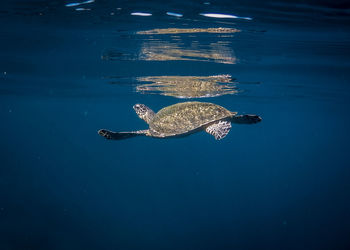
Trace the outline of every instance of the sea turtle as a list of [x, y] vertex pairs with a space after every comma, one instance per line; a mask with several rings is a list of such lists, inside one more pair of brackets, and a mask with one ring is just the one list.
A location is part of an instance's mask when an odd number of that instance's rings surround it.
[[108, 130], [102, 129], [98, 131], [98, 134], [108, 139], [119, 140], [141, 135], [159, 138], [164, 138], [185, 136], [198, 131], [203, 130], [214, 136], [217, 141], [223, 138], [229, 133], [231, 126], [231, 122], [242, 124], [251, 124], [259, 122], [262, 120], [260, 116], [256, 115], [237, 115], [237, 112], [232, 112], [218, 105], [212, 103], [198, 102], [181, 102], [161, 109], [158, 113], [154, 113], [150, 108], [143, 104], [135, 104], [133, 107], [139, 117], [149, 124], [149, 129], [129, 132], [113, 132]]

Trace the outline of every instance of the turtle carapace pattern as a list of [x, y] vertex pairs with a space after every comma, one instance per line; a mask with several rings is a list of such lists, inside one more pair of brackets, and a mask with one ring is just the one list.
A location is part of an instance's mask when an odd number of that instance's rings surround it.
[[98, 133], [107, 139], [119, 140], [142, 135], [157, 138], [181, 137], [203, 130], [214, 136], [217, 141], [225, 137], [229, 132], [231, 128], [231, 122], [241, 124], [252, 124], [262, 121], [261, 117], [257, 115], [237, 115], [237, 112], [232, 112], [216, 104], [203, 102], [183, 102], [166, 107], [155, 113], [150, 108], [143, 104], [135, 104], [133, 107], [139, 117], [145, 121], [149, 125], [149, 129], [127, 132], [115, 132], [104, 129], [99, 130]]

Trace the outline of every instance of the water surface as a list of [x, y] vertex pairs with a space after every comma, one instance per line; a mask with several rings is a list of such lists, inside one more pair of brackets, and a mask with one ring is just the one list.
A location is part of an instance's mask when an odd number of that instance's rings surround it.
[[[347, 249], [350, 221], [348, 144], [349, 140], [350, 68], [350, 7], [346, 1], [176, 1], [169, 3], [158, 1], [3, 1], [0, 13], [1, 27], [0, 54], [0, 127], [3, 134], [0, 143], [0, 249], [315, 249]], [[108, 141], [98, 135], [97, 130], [103, 128], [119, 131], [146, 129], [147, 125], [136, 116], [132, 107], [135, 103], [144, 103], [156, 111], [166, 106], [187, 100], [212, 102], [243, 114], [259, 114], [264, 120], [256, 125], [234, 125], [227, 137], [220, 141], [203, 132], [183, 138], [163, 140], [143, 137], [120, 141]]]

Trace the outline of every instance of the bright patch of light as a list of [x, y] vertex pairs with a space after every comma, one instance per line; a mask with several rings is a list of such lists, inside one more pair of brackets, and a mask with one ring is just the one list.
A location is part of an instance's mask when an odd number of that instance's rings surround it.
[[65, 5], [67, 7], [73, 7], [81, 5], [81, 3], [70, 3]]
[[87, 8], [77, 8], [74, 10], [79, 11], [88, 11], [92, 9]]
[[170, 12], [166, 12], [167, 15], [178, 17], [183, 17], [183, 15], [178, 13]]
[[248, 17], [241, 17], [233, 15], [225, 14], [208, 13], [201, 13], [200, 15], [207, 17], [216, 18], [224, 18], [239, 19], [252, 20], [252, 18]]
[[132, 14], [131, 12], [131, 15], [136, 16], [152, 16], [152, 14], [150, 13], [137, 12], [133, 12]]
[[78, 2], [73, 3], [69, 3], [64, 6], [68, 7], [73, 7], [85, 4], [87, 4], [95, 2], [95, 0], [89, 0], [82, 2], [78, 3]]

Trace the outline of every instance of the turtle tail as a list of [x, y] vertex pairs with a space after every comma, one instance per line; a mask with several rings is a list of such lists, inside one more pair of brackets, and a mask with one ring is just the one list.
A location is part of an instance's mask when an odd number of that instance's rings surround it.
[[127, 132], [115, 132], [104, 129], [100, 129], [98, 132], [98, 134], [106, 138], [106, 139], [117, 140], [127, 139], [132, 137], [139, 136], [146, 136], [148, 130], [144, 130]]

